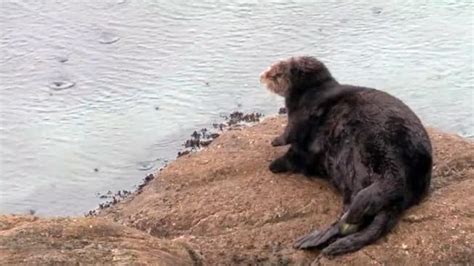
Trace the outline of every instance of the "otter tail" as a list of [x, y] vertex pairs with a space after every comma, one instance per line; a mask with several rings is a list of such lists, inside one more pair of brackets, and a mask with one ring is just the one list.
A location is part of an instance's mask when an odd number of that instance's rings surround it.
[[345, 216], [345, 222], [349, 224], [359, 224], [363, 223], [364, 219], [368, 217], [373, 217], [384, 208], [389, 207], [395, 207], [399, 209], [404, 209], [404, 202], [406, 201], [404, 192], [405, 188], [402, 180], [387, 176], [383, 179], [377, 181], [365, 188], [359, 191], [352, 200]]
[[346, 212], [341, 218], [339, 225], [339, 238], [328, 246], [322, 250], [325, 255], [339, 255], [357, 250], [373, 242], [391, 230], [396, 223], [403, 209], [404, 201], [404, 192], [405, 188], [402, 180], [393, 176], [384, 176], [384, 178], [378, 180], [369, 186], [363, 189], [356, 194]]
[[397, 179], [392, 176], [384, 176], [384, 179], [380, 179], [369, 186], [359, 191], [355, 196], [346, 211], [339, 220], [324, 230], [318, 230], [297, 240], [294, 245], [295, 248], [305, 249], [313, 247], [323, 248], [322, 253], [330, 256], [342, 254], [357, 250], [373, 242], [390, 231], [397, 222], [400, 215], [403, 209], [404, 199], [404, 184], [398, 184], [397, 181], [404, 179]]

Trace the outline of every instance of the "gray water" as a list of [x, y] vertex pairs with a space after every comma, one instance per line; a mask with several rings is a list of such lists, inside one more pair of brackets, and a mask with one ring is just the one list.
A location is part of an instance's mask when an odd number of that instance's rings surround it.
[[428, 125], [467, 136], [473, 135], [473, 4], [467, 1], [360, 1], [356, 4], [349, 1], [122, 1], [12, 1], [2, 0], [0, 7], [0, 213], [25, 213], [31, 209], [42, 215], [64, 215], [85, 213], [102, 201], [97, 194], [110, 190], [133, 189], [146, 174], [154, 172], [166, 161], [174, 158], [182, 143], [192, 131], [222, 120], [220, 116], [235, 110], [263, 112], [268, 115], [275, 114], [283, 101], [258, 85], [258, 74], [276, 59], [305, 54], [317, 56], [325, 62], [340, 82], [376, 87], [392, 93], [410, 105]]

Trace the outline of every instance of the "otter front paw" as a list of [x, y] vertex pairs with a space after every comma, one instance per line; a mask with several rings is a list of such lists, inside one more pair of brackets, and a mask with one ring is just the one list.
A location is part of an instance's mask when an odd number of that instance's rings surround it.
[[275, 147], [279, 146], [283, 146], [287, 144], [288, 144], [285, 137], [284, 136], [280, 136], [275, 138], [274, 138], [271, 143], [271, 145]]
[[270, 163], [269, 168], [270, 171], [274, 173], [281, 173], [290, 171], [292, 167], [291, 166], [287, 159], [285, 157], [281, 157], [277, 159], [276, 159]]

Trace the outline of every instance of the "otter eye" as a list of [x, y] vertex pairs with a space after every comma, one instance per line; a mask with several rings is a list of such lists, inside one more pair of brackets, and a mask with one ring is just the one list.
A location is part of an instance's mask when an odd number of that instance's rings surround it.
[[275, 79], [282, 76], [282, 74], [280, 73], [276, 73], [278, 74], [273, 75], [274, 80]]

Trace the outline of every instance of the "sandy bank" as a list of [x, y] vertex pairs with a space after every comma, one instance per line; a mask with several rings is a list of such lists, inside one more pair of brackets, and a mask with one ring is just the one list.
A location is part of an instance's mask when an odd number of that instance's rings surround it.
[[[182, 156], [162, 171], [138, 193], [115, 205], [104, 210], [95, 218], [44, 219], [7, 216], [0, 217], [0, 264], [19, 262], [23, 259], [30, 263], [55, 262], [120, 262], [127, 263], [131, 261], [146, 263], [159, 261], [163, 264], [239, 264], [277, 264], [310, 263], [317, 255], [317, 251], [300, 251], [290, 248], [295, 238], [315, 228], [321, 227], [333, 221], [340, 211], [340, 196], [323, 180], [306, 178], [300, 175], [275, 175], [267, 170], [269, 161], [283, 153], [286, 147], [274, 148], [270, 146], [270, 140], [280, 133], [285, 123], [285, 118], [279, 117], [266, 119], [260, 124], [240, 130], [232, 130], [223, 134], [203, 151]], [[358, 252], [330, 260], [324, 259], [319, 262], [326, 264], [344, 263], [365, 264], [408, 264], [465, 263], [474, 261], [474, 166], [474, 143], [460, 137], [429, 129], [435, 152], [435, 163], [431, 194], [422, 204], [409, 210], [391, 234]]]

